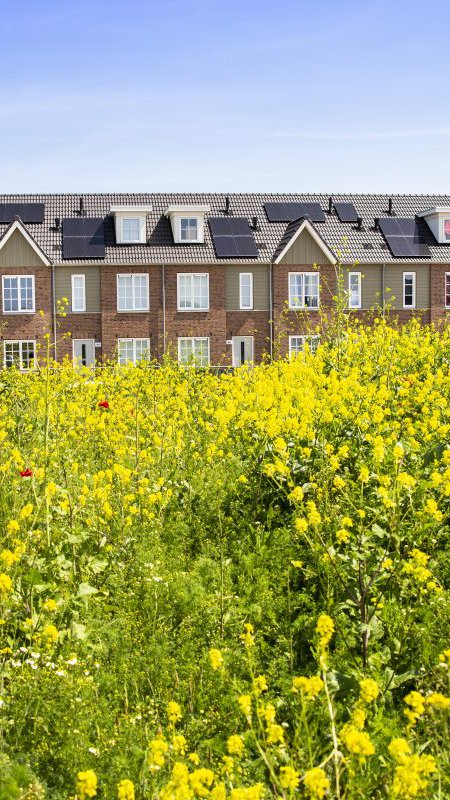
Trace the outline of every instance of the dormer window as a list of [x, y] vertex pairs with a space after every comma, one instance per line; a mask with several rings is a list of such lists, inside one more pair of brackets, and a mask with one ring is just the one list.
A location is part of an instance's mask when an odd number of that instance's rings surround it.
[[204, 217], [210, 210], [210, 206], [171, 206], [165, 211], [165, 216], [169, 218], [171, 223], [173, 238], [175, 244], [195, 244], [204, 242]]
[[198, 230], [199, 226], [197, 217], [189, 218], [180, 217], [180, 240], [188, 242], [198, 242]]
[[146, 232], [147, 228], [147, 215], [152, 210], [151, 206], [142, 207], [120, 206], [110, 208], [111, 215], [114, 216], [116, 239], [117, 244], [131, 245], [136, 244], [146, 244], [147, 238]]
[[437, 242], [441, 244], [450, 244], [450, 207], [436, 206], [418, 214], [418, 217], [425, 219]]

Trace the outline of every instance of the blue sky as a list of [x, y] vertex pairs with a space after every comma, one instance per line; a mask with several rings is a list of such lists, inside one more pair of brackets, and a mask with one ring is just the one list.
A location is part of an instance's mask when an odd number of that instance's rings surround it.
[[1, 129], [1, 192], [94, 191], [307, 191], [450, 192], [449, 14], [448, 3], [438, 0], [427, 4], [397, 0], [358, 1], [252, 0], [72, 0], [23, 0], [2, 5], [0, 64]]

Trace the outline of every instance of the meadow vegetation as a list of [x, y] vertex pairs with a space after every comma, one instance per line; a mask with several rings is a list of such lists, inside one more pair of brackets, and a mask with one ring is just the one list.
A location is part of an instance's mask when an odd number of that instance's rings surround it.
[[353, 325], [342, 332], [338, 345], [324, 342], [317, 353], [222, 375], [171, 364], [74, 372], [69, 365], [22, 374], [14, 369], [0, 373], [0, 800], [114, 799], [211, 800], [422, 798], [450, 798], [449, 683], [450, 657], [450, 562], [447, 543], [450, 508], [450, 334], [411, 324], [399, 329], [379, 319], [370, 329]]

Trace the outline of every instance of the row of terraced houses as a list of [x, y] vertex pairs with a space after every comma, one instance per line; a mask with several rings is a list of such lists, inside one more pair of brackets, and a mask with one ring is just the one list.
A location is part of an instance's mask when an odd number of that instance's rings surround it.
[[300, 353], [308, 337], [312, 346], [337, 291], [337, 273], [341, 274], [347, 312], [368, 317], [371, 308], [388, 309], [402, 322], [416, 314], [425, 323], [441, 321], [450, 307], [450, 196], [195, 194], [71, 194], [63, 195], [9, 195], [0, 197], [0, 328], [2, 364], [28, 369], [35, 362], [47, 332], [57, 361], [69, 356], [75, 363], [90, 366], [108, 359], [135, 363], [145, 356], [159, 359], [168, 352], [184, 363], [193, 359], [200, 365], [239, 366], [246, 362], [260, 362], [262, 357]]

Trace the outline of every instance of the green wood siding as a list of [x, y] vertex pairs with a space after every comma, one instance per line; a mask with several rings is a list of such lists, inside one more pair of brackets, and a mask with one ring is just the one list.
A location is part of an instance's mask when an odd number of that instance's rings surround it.
[[430, 266], [427, 264], [413, 264], [409, 265], [401, 264], [396, 265], [390, 264], [385, 266], [385, 288], [392, 290], [389, 292], [385, 292], [386, 301], [395, 309], [403, 309], [403, 272], [409, 272], [416, 273], [416, 308], [426, 309], [430, 307]]
[[57, 266], [55, 269], [55, 279], [56, 299], [60, 300], [65, 296], [69, 301], [69, 306], [67, 310], [71, 311], [71, 274], [77, 275], [84, 274], [85, 278], [86, 304], [86, 312], [100, 312], [101, 308], [100, 289], [100, 266], [81, 266], [80, 268], [64, 266]]
[[15, 230], [9, 239], [0, 251], [0, 267], [10, 268], [23, 267], [43, 267], [43, 262], [39, 256], [27, 241], [19, 230]]
[[253, 301], [254, 305], [253, 310], [269, 310], [269, 265], [256, 266], [249, 264], [248, 269], [244, 266], [226, 266], [226, 311], [239, 310], [239, 273], [253, 273]]
[[301, 234], [287, 252], [280, 262], [282, 264], [300, 266], [306, 266], [310, 267], [314, 264], [324, 264], [329, 262], [324, 253], [307, 230], [303, 230]]
[[372, 308], [377, 305], [382, 306], [382, 265], [358, 265], [354, 267], [346, 267], [343, 269], [344, 277], [344, 290], [348, 290], [348, 276], [350, 272], [361, 272], [361, 308], [367, 310]]

